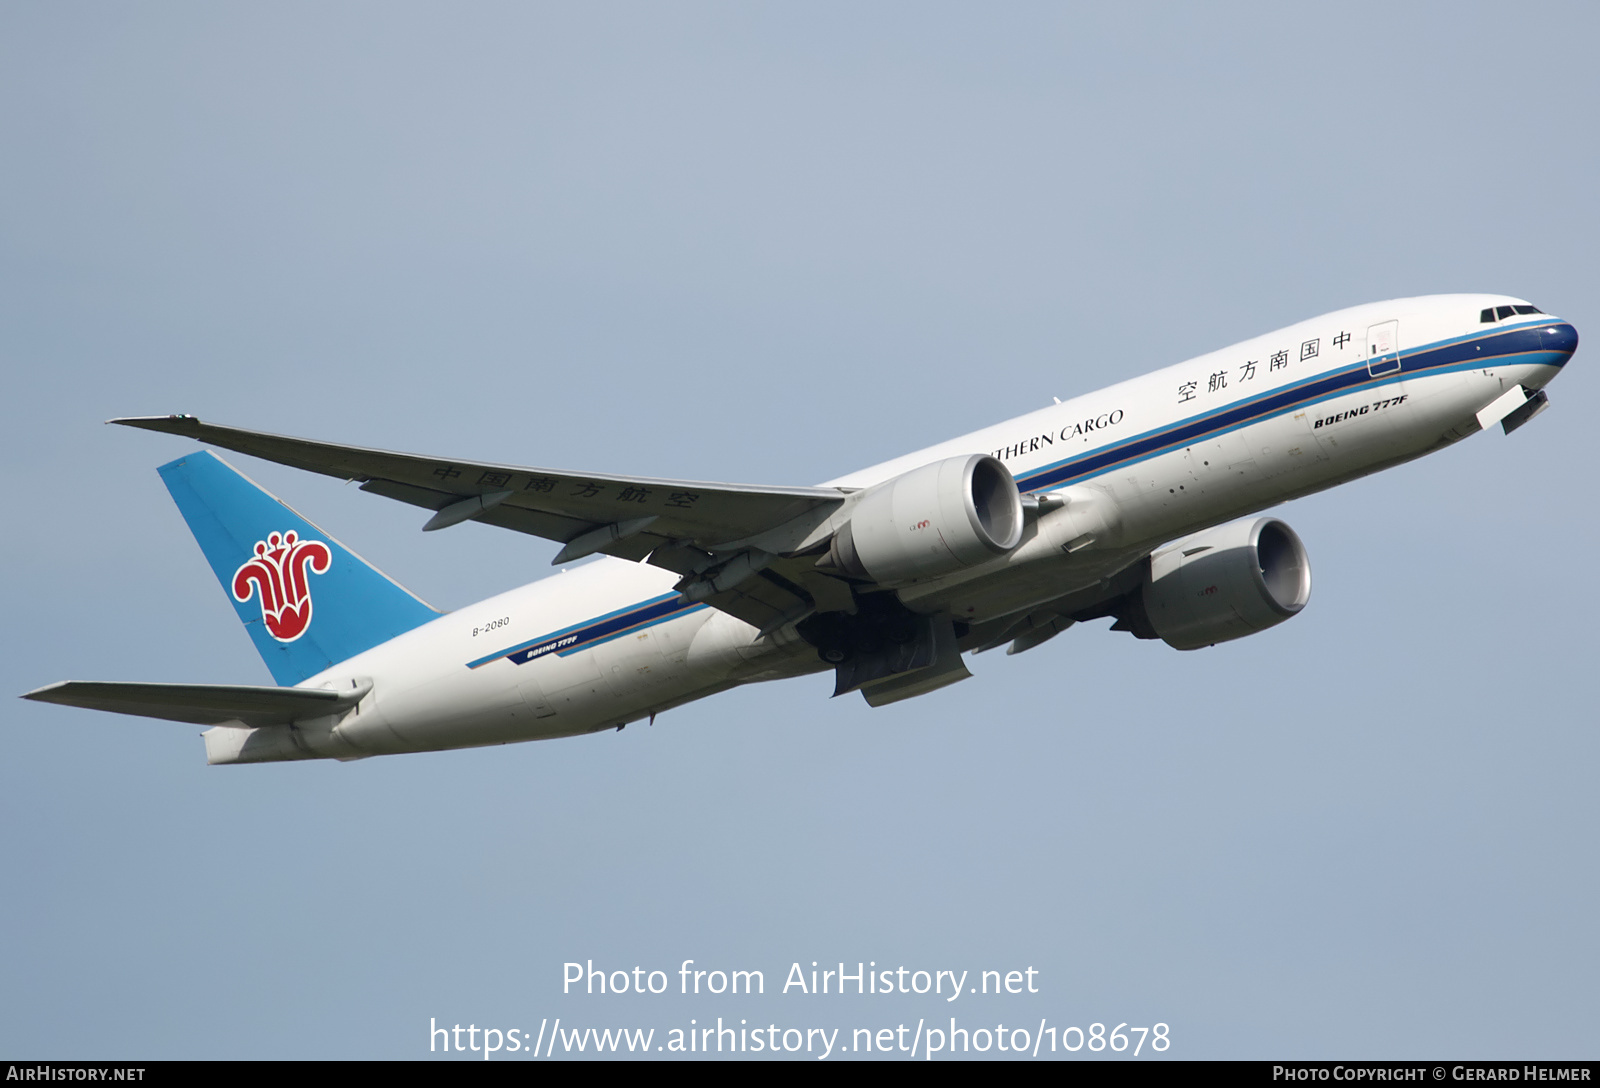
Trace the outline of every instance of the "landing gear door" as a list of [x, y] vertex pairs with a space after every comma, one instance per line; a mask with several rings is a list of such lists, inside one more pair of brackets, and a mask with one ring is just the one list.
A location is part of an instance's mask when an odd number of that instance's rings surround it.
[[1376, 377], [1397, 373], [1402, 369], [1398, 341], [1398, 320], [1393, 320], [1369, 326], [1366, 339], [1366, 358], [1369, 375]]

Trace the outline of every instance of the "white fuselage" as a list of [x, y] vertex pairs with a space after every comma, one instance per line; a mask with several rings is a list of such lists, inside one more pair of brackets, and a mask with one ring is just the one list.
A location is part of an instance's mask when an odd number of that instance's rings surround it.
[[[1172, 539], [1413, 458], [1479, 429], [1476, 414], [1517, 384], [1536, 391], [1557, 374], [1566, 354], [1541, 353], [1531, 331], [1563, 324], [1540, 313], [1481, 322], [1483, 308], [1521, 303], [1503, 296], [1454, 295], [1383, 301], [1318, 317], [830, 481], [831, 487], [864, 488], [945, 457], [986, 452], [1004, 461], [1024, 493], [1069, 492], [1080, 499], [1031, 523], [1021, 546], [983, 566], [899, 589], [898, 598], [916, 612], [946, 612], [972, 625], [1037, 607], [1088, 585]], [[790, 627], [767, 636], [730, 615], [679, 600], [672, 588], [678, 576], [645, 563], [603, 558], [444, 616], [309, 679], [300, 687], [349, 687], [353, 680], [372, 680], [372, 693], [341, 719], [301, 724], [296, 741], [308, 755], [340, 757], [473, 746], [581, 734], [633, 721], [738, 684], [827, 668]], [[212, 762], [228, 762], [242, 730], [218, 729], [207, 735]], [[1093, 546], [1067, 551], [1074, 538], [1094, 541]], [[1532, 345], [1514, 353], [1495, 347]]]

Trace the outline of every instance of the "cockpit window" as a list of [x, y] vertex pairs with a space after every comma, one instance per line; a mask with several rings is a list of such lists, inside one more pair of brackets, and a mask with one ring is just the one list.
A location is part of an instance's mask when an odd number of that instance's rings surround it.
[[1492, 323], [1516, 315], [1542, 314], [1543, 311], [1534, 306], [1526, 304], [1493, 307], [1483, 309], [1480, 314], [1480, 323]]

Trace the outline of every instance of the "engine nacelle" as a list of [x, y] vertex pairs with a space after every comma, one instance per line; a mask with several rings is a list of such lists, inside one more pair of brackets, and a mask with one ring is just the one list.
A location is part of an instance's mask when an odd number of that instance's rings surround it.
[[823, 564], [886, 585], [951, 574], [1015, 550], [1023, 534], [1024, 518], [1020, 494], [1008, 469], [993, 456], [977, 454], [940, 460], [869, 488], [856, 504], [847, 522], [835, 535]]
[[1274, 517], [1228, 523], [1179, 541], [1151, 555], [1151, 577], [1141, 590], [1145, 613], [1157, 636], [1176, 649], [1189, 650], [1243, 637], [1272, 627], [1297, 614], [1309, 600], [1311, 581], [1309, 559], [1301, 541], [1288, 525]]

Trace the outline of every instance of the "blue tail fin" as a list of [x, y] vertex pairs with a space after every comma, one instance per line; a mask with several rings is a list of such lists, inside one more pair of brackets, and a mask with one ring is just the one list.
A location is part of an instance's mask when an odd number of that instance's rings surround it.
[[159, 473], [278, 685], [291, 685], [437, 617], [437, 612], [209, 451], [200, 451], [160, 467]]

